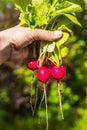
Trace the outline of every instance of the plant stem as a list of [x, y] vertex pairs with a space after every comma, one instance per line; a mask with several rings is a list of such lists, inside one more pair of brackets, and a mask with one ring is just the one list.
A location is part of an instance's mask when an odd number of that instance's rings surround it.
[[48, 47], [48, 43], [45, 51], [42, 57], [39, 62], [39, 65], [37, 66], [41, 67], [43, 64], [45, 60]]
[[58, 46], [59, 56], [59, 63], [61, 66], [62, 62], [62, 56], [60, 46]]

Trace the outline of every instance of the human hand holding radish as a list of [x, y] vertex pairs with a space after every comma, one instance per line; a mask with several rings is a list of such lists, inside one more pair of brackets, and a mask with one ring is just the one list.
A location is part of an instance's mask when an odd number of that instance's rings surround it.
[[63, 36], [61, 31], [50, 31], [38, 29], [31, 29], [28, 27], [22, 27], [19, 25], [16, 26], [11, 28], [10, 28], [0, 32], [0, 64], [4, 63], [5, 62], [10, 60], [11, 61], [18, 61], [18, 62], [26, 59], [30, 57], [29, 49], [29, 45], [33, 43], [35, 41], [41, 40], [44, 41], [53, 41], [58, 39]]

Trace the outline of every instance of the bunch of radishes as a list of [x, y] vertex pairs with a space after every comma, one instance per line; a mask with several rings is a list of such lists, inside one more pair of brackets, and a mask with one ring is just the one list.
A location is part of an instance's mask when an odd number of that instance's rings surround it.
[[[39, 81], [43, 83], [44, 94], [45, 98], [46, 110], [46, 115], [47, 129], [48, 130], [48, 116], [47, 107], [47, 103], [46, 88], [46, 84], [48, 80], [49, 80], [51, 76], [58, 81], [59, 81], [64, 78], [64, 77], [66, 73], [66, 68], [62, 65], [58, 66], [53, 62], [49, 60], [46, 60], [47, 64], [46, 62], [45, 65], [39, 66], [39, 60], [37, 59], [30, 59], [32, 60], [28, 61], [27, 65], [28, 69], [33, 70], [31, 71], [35, 71], [36, 69], [37, 73], [37, 77]], [[58, 85], [58, 92], [60, 104], [60, 107], [62, 119], [64, 119], [62, 108], [61, 97], [60, 93], [60, 89]]]
[[46, 82], [50, 79], [50, 75], [51, 76], [55, 79], [59, 81], [59, 80], [63, 79], [66, 73], [66, 69], [63, 65], [57, 66], [51, 61], [48, 60], [48, 62], [51, 64], [47, 65], [44, 65], [40, 67], [39, 68], [38, 60], [37, 59], [33, 59], [31, 60], [27, 63], [27, 65], [28, 69], [33, 70], [31, 71], [37, 70], [37, 76], [38, 80], [45, 84], [46, 84]]

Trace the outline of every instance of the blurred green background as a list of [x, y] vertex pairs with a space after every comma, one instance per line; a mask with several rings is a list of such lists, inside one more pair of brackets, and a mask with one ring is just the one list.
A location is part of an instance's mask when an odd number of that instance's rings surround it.
[[[70, 0], [79, 4], [80, 4], [83, 9], [83, 13], [77, 14], [78, 19], [82, 25], [82, 27], [79, 27], [75, 25], [72, 25], [72, 31], [73, 29], [75, 35], [71, 38], [69, 40], [67, 46], [68, 46], [70, 50], [68, 54], [64, 60], [64, 64], [65, 64], [67, 70], [67, 74], [65, 78], [61, 82], [61, 90], [64, 118], [66, 119], [62, 120], [61, 117], [59, 105], [59, 99], [57, 93], [57, 86], [56, 82], [52, 78], [47, 85], [47, 94], [48, 104], [49, 126], [49, 130], [60, 130], [58, 129], [65, 130], [86, 130], [87, 128], [87, 0]], [[42, 97], [43, 91], [41, 88], [42, 84], [38, 81], [37, 82], [36, 76], [34, 77], [32, 94], [32, 98], [33, 106], [38, 96], [37, 104], [36, 108], [34, 117], [32, 114], [30, 103], [30, 87], [32, 79], [32, 72], [27, 69], [26, 64], [4, 63], [4, 64], [0, 66], [0, 130], [45, 130], [46, 123], [45, 114], [45, 104], [43, 101], [41, 109], [39, 111], [39, 105]], [[11, 1], [5, 0], [0, 0], [0, 31], [8, 28], [14, 26], [19, 23], [18, 16], [19, 18], [19, 13], [12, 4]]]

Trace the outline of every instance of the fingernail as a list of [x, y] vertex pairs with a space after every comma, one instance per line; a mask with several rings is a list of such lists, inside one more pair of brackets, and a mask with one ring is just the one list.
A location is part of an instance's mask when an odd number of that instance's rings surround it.
[[62, 35], [62, 31], [54, 31], [54, 34], [55, 36]]

